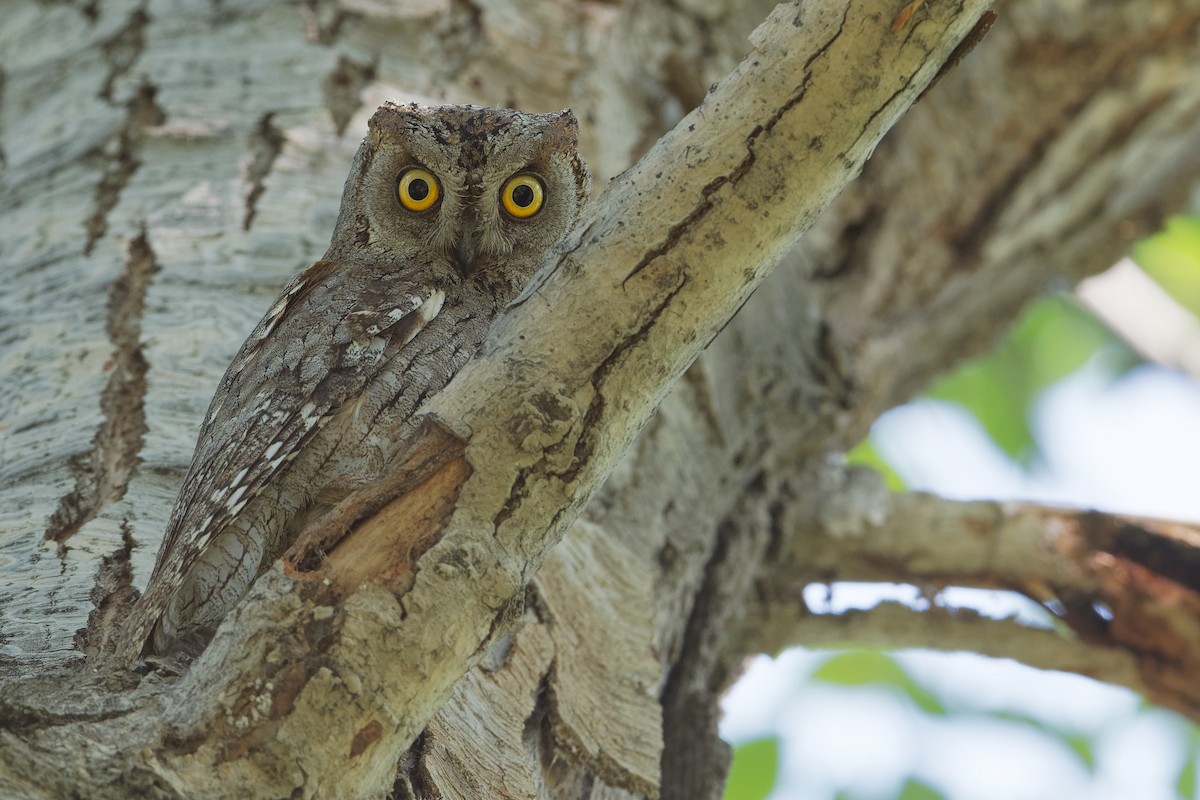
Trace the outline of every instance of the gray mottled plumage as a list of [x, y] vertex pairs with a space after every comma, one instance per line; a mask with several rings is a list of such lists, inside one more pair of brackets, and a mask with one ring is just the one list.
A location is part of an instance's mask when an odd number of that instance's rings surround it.
[[[577, 124], [570, 112], [541, 115], [466, 106], [426, 107], [385, 103], [373, 116], [346, 183], [340, 212], [328, 253], [289, 284], [237, 353], [212, 400], [149, 583], [127, 623], [120, 648], [127, 659], [200, 645], [256, 578], [293, 540], [302, 525], [352, 490], [385, 474], [417, 406], [444, 386], [481, 345], [494, 319], [518, 294], [551, 249], [573, 227], [590, 182], [576, 145]], [[438, 201], [426, 211], [410, 211], [398, 200], [398, 177], [413, 166], [429, 171], [439, 185]], [[543, 206], [523, 220], [506, 211], [500, 197], [514, 175], [533, 175], [544, 188]]]

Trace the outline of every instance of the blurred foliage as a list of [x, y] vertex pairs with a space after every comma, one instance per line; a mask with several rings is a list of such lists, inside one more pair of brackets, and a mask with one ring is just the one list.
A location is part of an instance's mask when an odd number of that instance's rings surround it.
[[[917, 780], [910, 778], [905, 784], [901, 792], [897, 797], [897, 800], [945, 800], [945, 795], [937, 791], [931, 787]], [[842, 792], [835, 795], [835, 800], [859, 800], [856, 796], [849, 793]]]
[[[863, 649], [833, 653], [810, 673], [806, 685], [825, 683], [850, 688], [860, 687], [892, 692], [931, 717], [936, 717], [950, 726], [960, 721], [985, 719], [996, 724], [1026, 729], [1032, 734], [1059, 744], [1061, 752], [1073, 755], [1088, 774], [1095, 776], [1099, 768], [1095, 737], [1099, 732], [1057, 726], [1042, 719], [1012, 710], [983, 709], [970, 704], [938, 697], [936, 685], [927, 686], [909, 672], [900, 661], [883, 651]], [[1194, 800], [1197, 791], [1196, 758], [1200, 750], [1200, 727], [1188, 724], [1190, 755], [1185, 761], [1175, 782], [1176, 797], [1180, 800]], [[887, 795], [887, 800], [944, 800], [948, 796], [910, 774], [899, 793]], [[884, 800], [877, 796], [866, 797], [844, 789], [833, 796], [835, 800]], [[1151, 705], [1144, 704], [1134, 714], [1161, 713]]]
[[990, 720], [1007, 722], [1015, 726], [1025, 727], [1035, 732], [1049, 737], [1064, 745], [1066, 751], [1077, 757], [1080, 763], [1088, 773], [1095, 774], [1097, 766], [1097, 759], [1095, 751], [1095, 743], [1092, 737], [1078, 732], [1054, 727], [1041, 720], [1022, 714], [1009, 711], [998, 711], [987, 714]]
[[1031, 409], [1038, 395], [1050, 385], [1066, 377], [1084, 365], [1103, 347], [1117, 356], [1109, 362], [1118, 373], [1136, 364], [1135, 355], [1099, 321], [1076, 302], [1060, 295], [1038, 299], [1028, 307], [1001, 343], [988, 354], [969, 361], [938, 381], [928, 392], [928, 396], [958, 404], [973, 414], [997, 446], [1019, 463], [1028, 464], [1037, 456], [1038, 450], [1030, 425]]
[[893, 492], [905, 491], [907, 486], [903, 479], [877, 451], [869, 436], [845, 454], [845, 460], [849, 463], [869, 467], [882, 475], [889, 490]]
[[899, 796], [899, 800], [944, 800], [944, 795], [931, 787], [921, 782], [914, 779], [908, 779]]
[[[936, 383], [927, 396], [959, 405], [974, 415], [994, 442], [1015, 461], [1028, 467], [1038, 456], [1038, 446], [1029, 420], [1039, 394], [1100, 355], [1114, 379], [1139, 362], [1135, 353], [1078, 303], [1066, 295], [1042, 298], [1029, 306], [1005, 337], [991, 352], [968, 362]], [[926, 686], [912, 676], [899, 661], [883, 651], [866, 649], [832, 654], [811, 673], [808, 683], [867, 688], [895, 693], [927, 715], [947, 721], [985, 718], [1000, 725], [1019, 726], [1059, 743], [1064, 753], [1073, 754], [1088, 774], [1097, 774], [1096, 732], [1061, 728], [1019, 712], [962, 707], [938, 698], [936, 686]], [[1200, 216], [1170, 218], [1164, 230], [1138, 243], [1131, 252], [1136, 263], [1182, 306], [1200, 318]], [[765, 798], [775, 781], [779, 743], [774, 739], [762, 739], [737, 748], [727, 798]], [[1173, 787], [1179, 800], [1195, 800], [1200, 794], [1197, 761], [1200, 756], [1200, 727], [1186, 724], [1187, 750]], [[905, 483], [868, 438], [847, 453], [847, 462], [868, 466], [882, 473], [892, 491], [904, 491]], [[888, 800], [945, 800], [945, 794], [909, 775], [902, 789]], [[838, 800], [869, 800], [843, 790], [835, 795]], [[1158, 713], [1147, 703], [1137, 713]]]
[[1188, 750], [1190, 757], [1186, 759], [1184, 764], [1176, 778], [1175, 789], [1177, 797], [1183, 800], [1191, 800], [1197, 796], [1198, 792], [1197, 769], [1197, 759], [1200, 755], [1200, 726], [1192, 725], [1189, 728], [1189, 735]]
[[775, 786], [778, 769], [778, 758], [779, 742], [774, 737], [756, 740], [737, 746], [734, 751], [732, 766], [724, 794], [724, 800], [762, 800], [768, 796]]
[[[1078, 303], [1067, 296], [1049, 296], [1036, 301], [1028, 307], [1003, 340], [989, 354], [970, 360], [937, 382], [927, 393], [929, 397], [958, 404], [975, 416], [994, 443], [1018, 463], [1028, 466], [1038, 457], [1038, 447], [1030, 425], [1031, 412], [1038, 395], [1052, 384], [1066, 377], [1103, 351], [1114, 378], [1138, 363], [1137, 355]], [[1131, 254], [1140, 267], [1181, 305], [1200, 318], [1200, 216], [1170, 218], [1162, 231], [1136, 243]], [[869, 466], [881, 472], [892, 490], [903, 490], [904, 482], [880, 456], [868, 438], [846, 454], [849, 462]]]
[[1153, 278], [1179, 303], [1200, 318], [1200, 216], [1178, 216], [1169, 219], [1164, 230], [1141, 241], [1133, 248], [1132, 257], [1145, 272]]
[[1175, 786], [1176, 795], [1180, 798], [1184, 798], [1188, 800], [1195, 797], [1197, 788], [1196, 771], [1196, 763], [1194, 757], [1185, 762], [1184, 766], [1177, 778]]
[[891, 657], [882, 651], [862, 649], [835, 654], [827, 660], [810, 676], [810, 680], [846, 686], [862, 686], [867, 685], [891, 688], [906, 697], [928, 714], [946, 714], [944, 707], [930, 692], [913, 680], [909, 674]]

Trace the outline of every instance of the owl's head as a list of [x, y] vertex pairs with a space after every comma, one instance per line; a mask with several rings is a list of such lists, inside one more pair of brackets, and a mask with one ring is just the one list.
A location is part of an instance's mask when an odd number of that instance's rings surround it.
[[591, 177], [577, 149], [578, 122], [569, 110], [544, 115], [462, 105], [434, 107], [386, 103], [370, 118], [368, 134], [358, 151], [343, 194], [342, 206], [328, 257], [396, 264], [399, 270], [426, 263], [448, 282], [478, 282], [503, 303], [511, 301], [541, 264], [549, 250], [573, 227], [587, 195]]

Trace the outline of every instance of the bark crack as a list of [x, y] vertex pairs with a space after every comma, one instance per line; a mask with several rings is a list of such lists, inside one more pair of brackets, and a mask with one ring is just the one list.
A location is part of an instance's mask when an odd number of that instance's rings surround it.
[[[4, 102], [7, 73], [0, 69], [0, 108], [4, 108]], [[0, 145], [0, 177], [7, 166], [7, 157], [3, 147]], [[3, 127], [0, 127], [0, 142], [3, 142]]]
[[844, 29], [849, 11], [849, 6], [844, 11], [836, 33], [806, 60], [804, 78], [787, 100], [778, 107], [767, 121], [754, 127], [747, 136], [745, 142], [746, 154], [740, 162], [726, 174], [716, 177], [701, 189], [701, 202], [683, 219], [669, 229], [662, 243], [645, 254], [622, 281], [622, 286], [653, 262], [669, 251], [700, 221], [705, 218], [714, 207], [712, 196], [726, 184], [736, 185], [752, 168], [757, 158], [754, 146], [762, 136], [770, 133], [785, 115], [805, 99], [812, 77], [810, 66], [825, 54], [840, 37]]
[[111, 103], [113, 99], [113, 89], [117, 80], [127, 74], [142, 53], [145, 45], [144, 31], [150, 19], [143, 9], [138, 8], [130, 17], [126, 25], [101, 45], [102, 54], [111, 67], [97, 96]]
[[364, 88], [373, 82], [376, 76], [376, 64], [358, 62], [343, 55], [338, 58], [336, 66], [322, 81], [321, 87], [324, 102], [334, 123], [336, 131], [339, 137], [343, 135], [352, 117], [362, 105], [361, 93]]
[[[545, 477], [560, 479], [565, 486], [571, 483], [590, 460], [596, 444], [596, 432], [605, 407], [603, 385], [607, 376], [627, 351], [644, 341], [661, 316], [688, 282], [684, 274], [679, 281], [651, 311], [643, 324], [628, 337], [620, 342], [593, 370], [590, 382], [594, 390], [593, 397], [583, 418], [570, 463], [562, 471], [545, 473]], [[498, 531], [500, 526], [512, 516], [530, 494], [528, 484], [530, 476], [540, 472], [548, 460], [546, 453], [563, 442], [560, 440], [543, 448], [541, 457], [532, 464], [519, 470], [505, 503], [493, 518], [493, 530]], [[553, 518], [551, 528], [556, 527], [560, 518], [570, 511], [568, 507], [560, 510]]]
[[98, 6], [99, 0], [88, 0], [79, 6], [79, 11], [90, 23], [95, 24], [99, 17]]
[[130, 478], [138, 463], [146, 427], [143, 405], [147, 364], [140, 343], [142, 317], [148, 288], [159, 266], [143, 230], [130, 244], [123, 272], [109, 287], [106, 328], [114, 353], [106, 365], [110, 377], [101, 393], [100, 404], [104, 419], [94, 435], [89, 451], [76, 459], [73, 465], [75, 485], [72, 491], [61, 499], [47, 526], [44, 538], [58, 542], [62, 554], [64, 543], [106, 505], [123, 497]]
[[89, 597], [94, 607], [89, 613], [86, 627], [77, 631], [74, 638], [75, 649], [89, 654], [113, 650], [111, 646], [119, 640], [120, 633], [138, 595], [133, 587], [131, 557], [135, 545], [131, 528], [127, 520], [121, 523], [122, 544], [114, 552], [102, 558]]
[[670, 670], [661, 695], [663, 713], [662, 800], [717, 796], [712, 793], [724, 784], [732, 757], [730, 748], [716, 734], [719, 712], [716, 706], [716, 695], [710, 691], [712, 662], [710, 617], [722, 582], [731, 539], [738, 531], [727, 520], [718, 531], [715, 547], [705, 566], [703, 578], [686, 625], [680, 654]]
[[330, 47], [337, 39], [344, 23], [348, 18], [359, 16], [340, 7], [340, 4], [326, 0], [306, 0], [300, 9], [306, 24], [306, 38], [310, 42]]
[[602, 414], [605, 401], [603, 387], [608, 375], [621, 361], [625, 353], [645, 341], [652, 329], [677, 296], [688, 283], [688, 276], [682, 273], [677, 283], [651, 311], [644, 323], [628, 337], [619, 343], [613, 350], [593, 371], [590, 382], [595, 389], [595, 393], [586, 413], [580, 438], [577, 440], [570, 467], [561, 474], [565, 480], [573, 479], [590, 459], [595, 446], [594, 436], [589, 438], [588, 431], [595, 431], [595, 424]]
[[90, 255], [97, 241], [106, 233], [108, 226], [107, 216], [116, 205], [123, 190], [141, 165], [136, 155], [146, 128], [161, 125], [165, 120], [165, 114], [155, 101], [156, 87], [148, 83], [144, 83], [126, 105], [127, 114], [125, 123], [117, 134], [115, 155], [106, 158], [107, 163], [96, 188], [94, 212], [84, 223], [87, 239], [84, 249], [84, 255]]
[[243, 230], [249, 231], [257, 212], [257, 202], [265, 190], [265, 179], [282, 149], [286, 138], [282, 131], [273, 124], [274, 112], [268, 112], [261, 117], [250, 138], [250, 147], [252, 159], [247, 170], [247, 179], [251, 185], [246, 200], [246, 210], [243, 221]]

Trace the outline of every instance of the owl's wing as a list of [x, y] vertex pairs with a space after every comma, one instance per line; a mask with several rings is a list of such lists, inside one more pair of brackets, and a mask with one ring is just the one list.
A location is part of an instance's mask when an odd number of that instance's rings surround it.
[[174, 508], [150, 581], [127, 627], [129, 655], [136, 658], [182, 577], [212, 540], [303, 448], [305, 443], [321, 430], [345, 403], [355, 398], [378, 368], [412, 340], [440, 311], [446, 294], [397, 270], [347, 275], [356, 268], [320, 260], [290, 284], [248, 338], [223, 377], [202, 427], [192, 464]]

